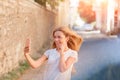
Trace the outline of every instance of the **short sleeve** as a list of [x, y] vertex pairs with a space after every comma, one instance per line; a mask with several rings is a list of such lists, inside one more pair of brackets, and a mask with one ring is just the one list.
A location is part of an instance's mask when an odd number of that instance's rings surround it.
[[78, 53], [76, 51], [72, 51], [70, 55], [70, 57], [72, 57], [76, 59], [75, 62], [79, 61], [78, 60]]
[[44, 55], [48, 57], [49, 57], [50, 51], [48, 50], [46, 51], [45, 51]]

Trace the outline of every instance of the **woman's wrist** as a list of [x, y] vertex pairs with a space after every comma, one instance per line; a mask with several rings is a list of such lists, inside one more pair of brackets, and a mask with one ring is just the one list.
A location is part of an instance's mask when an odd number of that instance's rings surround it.
[[63, 57], [64, 57], [64, 53], [60, 53], [60, 56]]
[[30, 54], [26, 54], [24, 55], [28, 55]]
[[26, 53], [25, 56], [29, 56], [29, 53]]

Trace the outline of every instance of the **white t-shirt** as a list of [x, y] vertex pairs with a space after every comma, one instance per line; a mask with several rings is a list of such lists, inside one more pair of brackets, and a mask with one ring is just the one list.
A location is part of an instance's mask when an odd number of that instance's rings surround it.
[[[44, 76], [44, 80], [70, 80], [71, 78], [71, 73], [73, 65], [73, 63], [69, 68], [69, 69], [62, 73], [60, 72], [59, 67], [59, 63], [60, 55], [56, 49], [55, 47], [55, 49], [51, 49], [47, 50], [44, 54], [45, 55], [48, 57], [48, 62], [47, 62], [45, 71]], [[70, 49], [66, 51], [64, 56], [66, 61], [68, 58], [69, 57], [73, 57], [77, 60], [74, 62], [77, 62], [78, 58], [78, 53], [75, 51]]]

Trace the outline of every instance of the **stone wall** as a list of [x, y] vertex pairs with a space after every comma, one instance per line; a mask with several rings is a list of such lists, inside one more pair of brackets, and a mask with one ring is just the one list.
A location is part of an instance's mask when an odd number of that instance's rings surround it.
[[51, 27], [55, 24], [55, 20], [56, 14], [44, 8], [33, 1], [31, 0], [0, 0], [0, 75], [1, 75], [10, 71], [18, 66], [19, 62], [19, 61], [24, 60], [23, 50], [25, 43], [26, 39], [29, 38], [30, 38], [32, 42], [31, 43], [31, 53], [34, 54], [40, 52], [40, 51], [43, 46], [43, 45], [47, 43], [50, 37], [49, 36], [53, 27]]

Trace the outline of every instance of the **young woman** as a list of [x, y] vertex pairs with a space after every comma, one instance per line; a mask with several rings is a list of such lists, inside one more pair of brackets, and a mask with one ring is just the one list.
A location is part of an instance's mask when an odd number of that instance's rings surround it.
[[78, 54], [77, 52], [79, 49], [81, 45], [83, 40], [82, 39], [81, 37], [67, 27], [63, 26], [65, 27], [59, 27], [55, 29], [54, 30], [52, 36], [53, 34], [53, 42], [52, 49], [46, 50], [44, 54], [37, 60], [33, 60], [29, 55], [30, 51], [29, 50], [29, 42], [28, 40], [24, 49], [24, 54], [26, 58], [29, 63], [33, 68], [37, 68], [38, 67], [42, 64], [47, 60], [47, 64], [46, 69], [44, 75], [44, 80], [70, 80], [71, 78], [71, 73], [74, 63], [77, 62], [78, 58]]

